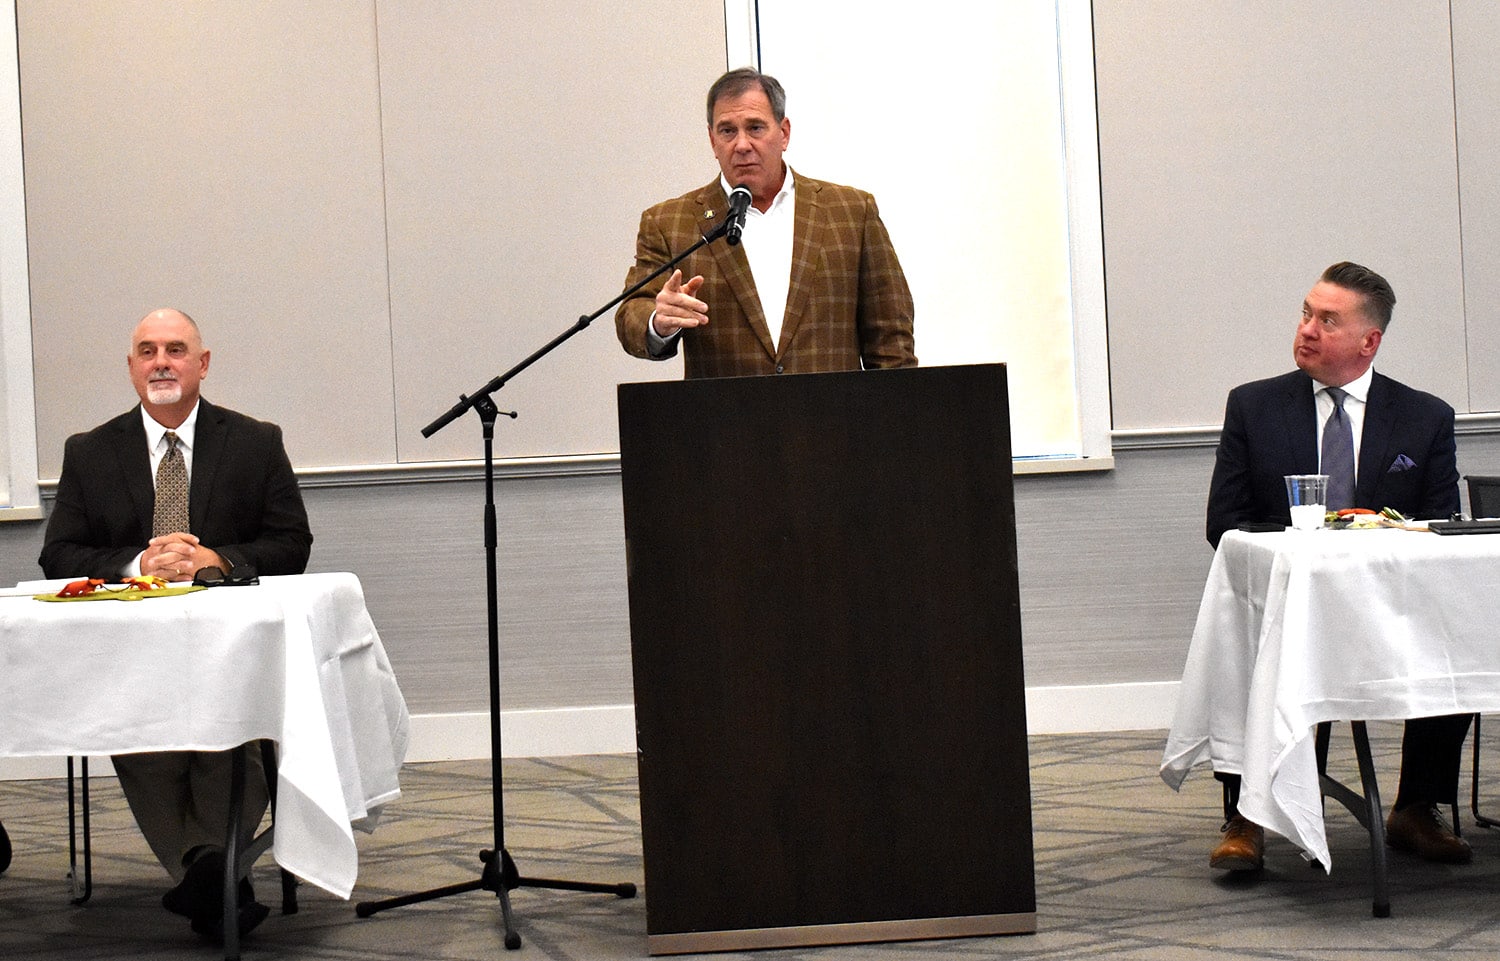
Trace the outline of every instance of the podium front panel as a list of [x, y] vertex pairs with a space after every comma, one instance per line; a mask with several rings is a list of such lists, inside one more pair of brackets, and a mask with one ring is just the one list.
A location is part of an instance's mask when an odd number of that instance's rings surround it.
[[618, 392], [649, 949], [652, 954], [1035, 931], [1035, 896], [1008, 404], [1003, 364], [621, 385]]

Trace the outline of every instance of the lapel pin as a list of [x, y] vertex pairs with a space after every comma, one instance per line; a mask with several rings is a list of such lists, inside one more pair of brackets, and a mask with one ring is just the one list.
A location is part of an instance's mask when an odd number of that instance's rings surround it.
[[711, 219], [714, 215], [714, 211], [711, 209], [706, 209], [703, 215], [703, 219]]

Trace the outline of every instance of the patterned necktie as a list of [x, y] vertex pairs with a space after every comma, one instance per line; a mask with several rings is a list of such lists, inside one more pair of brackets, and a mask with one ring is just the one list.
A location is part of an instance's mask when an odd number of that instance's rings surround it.
[[1321, 472], [1328, 475], [1327, 509], [1334, 510], [1354, 507], [1355, 476], [1352, 431], [1349, 419], [1343, 406], [1348, 393], [1342, 389], [1329, 387], [1327, 392], [1334, 402], [1334, 409], [1325, 422], [1321, 450]]
[[178, 438], [175, 432], [167, 431], [166, 436], [169, 446], [157, 469], [153, 529], [153, 537], [175, 532], [187, 532], [189, 528], [189, 485], [184, 459], [178, 444]]

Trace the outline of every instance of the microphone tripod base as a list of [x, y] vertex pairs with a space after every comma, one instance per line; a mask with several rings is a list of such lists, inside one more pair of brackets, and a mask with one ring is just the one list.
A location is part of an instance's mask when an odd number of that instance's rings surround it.
[[511, 951], [521, 947], [522, 941], [515, 928], [508, 892], [518, 887], [526, 887], [610, 894], [622, 899], [635, 898], [637, 891], [636, 885], [628, 882], [615, 884], [522, 877], [508, 851], [502, 848], [498, 860], [493, 849], [482, 849], [478, 855], [484, 866], [478, 879], [377, 901], [360, 902], [356, 904], [356, 915], [361, 918], [369, 917], [381, 911], [477, 890], [493, 891], [500, 901], [504, 931], [504, 946]]

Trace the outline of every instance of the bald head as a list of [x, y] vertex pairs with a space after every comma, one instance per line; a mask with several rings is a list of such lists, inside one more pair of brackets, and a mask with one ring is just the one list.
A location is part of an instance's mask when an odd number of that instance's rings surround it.
[[161, 322], [166, 321], [184, 323], [190, 327], [195, 334], [201, 337], [201, 333], [195, 320], [184, 312], [174, 308], [158, 308], [149, 312], [138, 321], [137, 330], [149, 321]]

